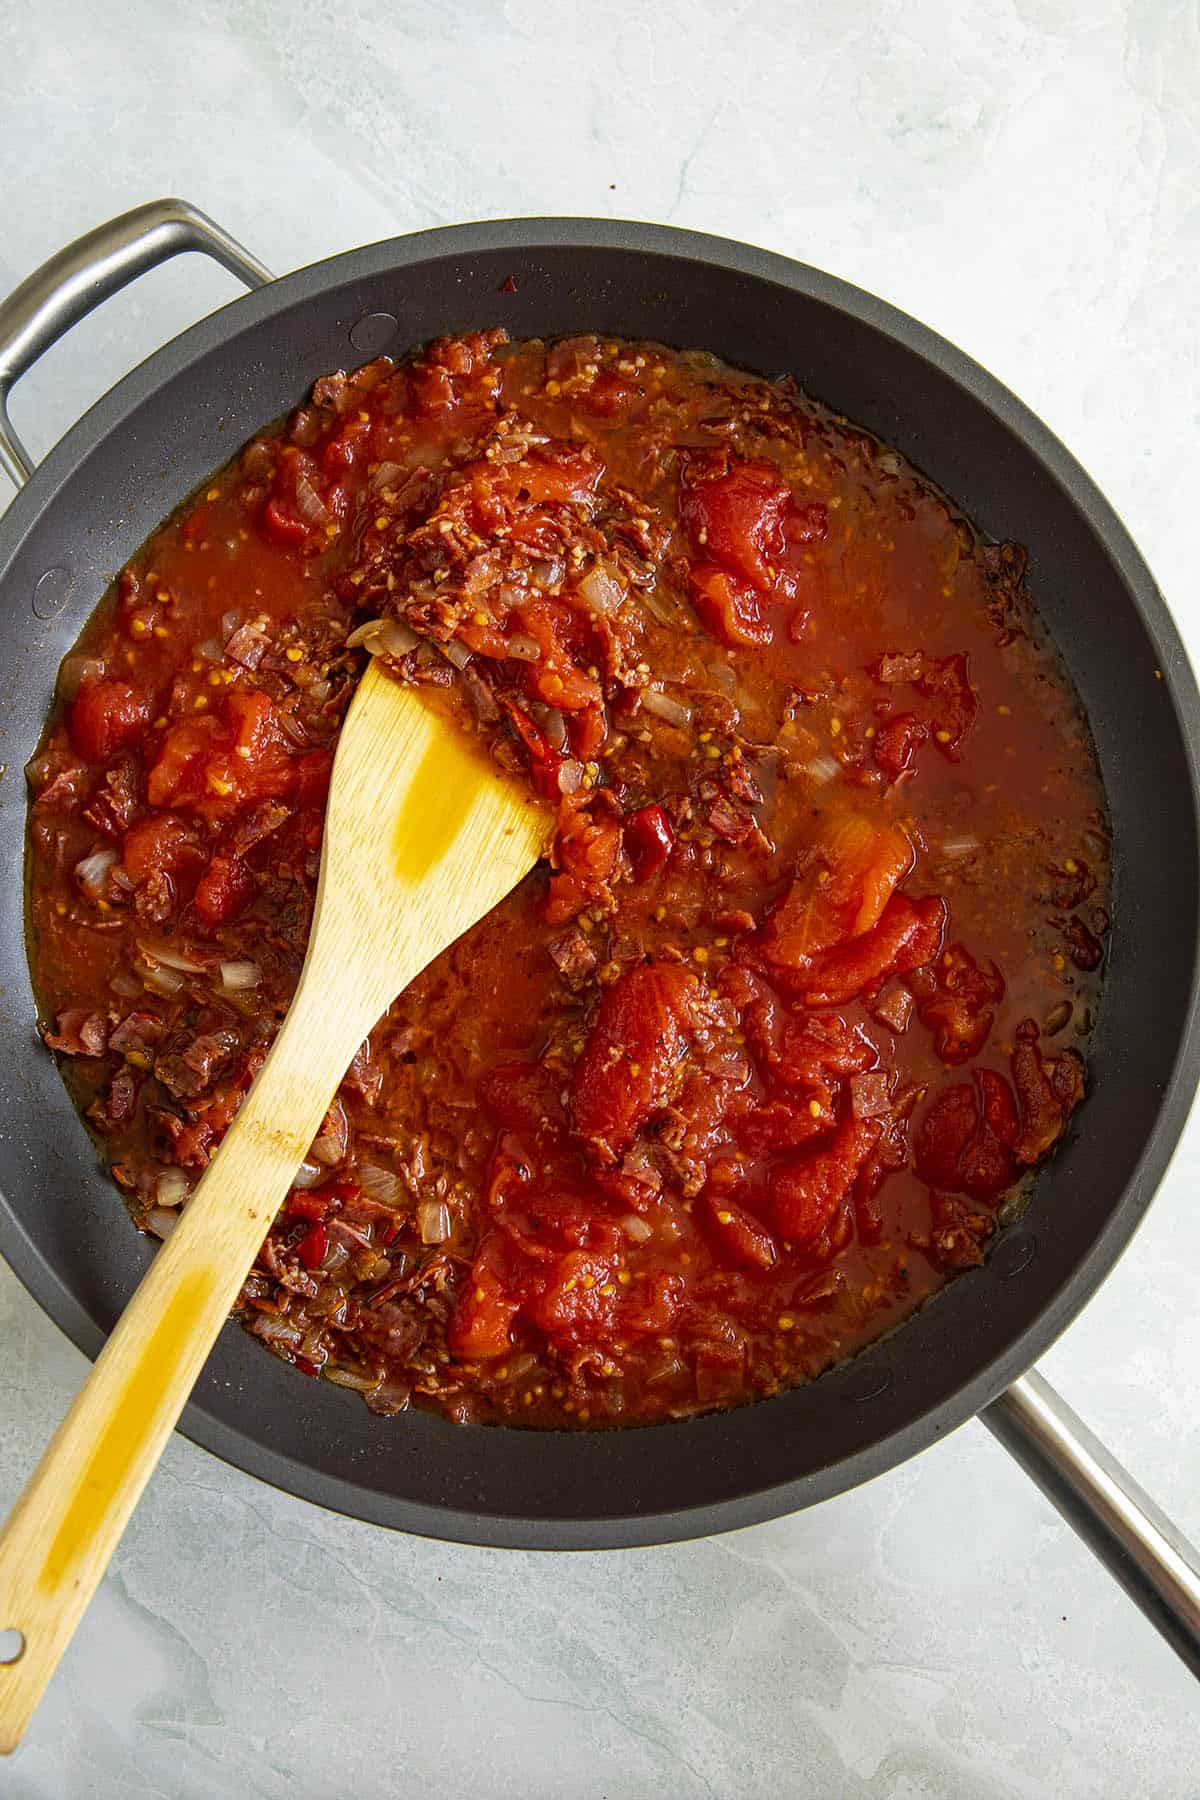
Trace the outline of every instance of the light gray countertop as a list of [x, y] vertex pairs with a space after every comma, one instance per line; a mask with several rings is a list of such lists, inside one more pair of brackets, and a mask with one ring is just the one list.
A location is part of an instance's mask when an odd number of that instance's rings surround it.
[[[66, 239], [140, 200], [178, 192], [211, 212], [277, 271], [408, 229], [490, 215], [555, 212], [652, 218], [742, 237], [811, 262], [885, 295], [965, 347], [1039, 411], [1098, 479], [1144, 549], [1194, 653], [1200, 646], [1197, 329], [1200, 38], [1195, 7], [1166, 0], [968, 0], [967, 5], [701, 0], [606, 5], [358, 0], [302, 8], [275, 0], [122, 1], [42, 0], [0, 13], [1, 285], [6, 289]], [[823, 1800], [1040, 1800], [1046, 1795], [1190, 1800], [1198, 1792], [1195, 1684], [1012, 1463], [973, 1425], [869, 1487], [800, 1516], [715, 1540], [655, 1551], [557, 1557], [475, 1550], [392, 1536], [277, 1494], [175, 1438], [21, 1752], [0, 1776], [12, 1800], [235, 1800], [473, 1794], [489, 1800], [689, 1800], [701, 1796], [813, 1796]], [[1199, 1130], [1191, 1128], [1145, 1226], [1115, 1275], [1042, 1366], [1184, 1529], [1200, 1538]], [[235, 290], [222, 273], [191, 259], [157, 272], [75, 332], [17, 391], [13, 418], [36, 454], [132, 363]], [[0, 1505], [10, 1502], [81, 1377], [84, 1360], [0, 1269]]]

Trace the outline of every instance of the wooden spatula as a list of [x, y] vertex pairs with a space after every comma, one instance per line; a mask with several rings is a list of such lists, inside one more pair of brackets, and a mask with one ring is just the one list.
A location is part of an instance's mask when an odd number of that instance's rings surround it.
[[449, 725], [371, 663], [348, 712], [333, 769], [317, 898], [308, 952], [290, 1010], [254, 1085], [170, 1237], [158, 1252], [0, 1534], [0, 1633], [19, 1631], [24, 1642], [15, 1660], [0, 1665], [0, 1753], [14, 1750], [109, 1560], [356, 1049], [393, 1000], [432, 959], [488, 911], [535, 865], [548, 840], [548, 818], [533, 802], [464, 748]]

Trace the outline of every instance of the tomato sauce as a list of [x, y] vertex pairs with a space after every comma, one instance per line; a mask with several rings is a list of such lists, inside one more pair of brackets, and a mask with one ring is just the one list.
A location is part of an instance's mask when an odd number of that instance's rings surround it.
[[1108, 816], [1085, 718], [1028, 602], [1019, 547], [990, 544], [898, 454], [798, 392], [692, 353], [593, 337], [512, 345], [496, 331], [437, 342], [402, 366], [385, 360], [318, 382], [310, 403], [251, 444], [135, 558], [62, 666], [56, 710], [30, 769], [29, 928], [41, 1027], [140, 1227], [166, 1236], [253, 1080], [292, 995], [309, 933], [332, 752], [360, 670], [374, 653], [557, 811], [550, 859], [402, 994], [358, 1053], [240, 1295], [242, 1323], [301, 1371], [359, 1391], [380, 1414], [428, 1404], [455, 1418], [565, 1427], [651, 1421], [758, 1398], [815, 1375], [897, 1325], [951, 1276], [978, 1264], [1079, 1104], [1107, 933]]

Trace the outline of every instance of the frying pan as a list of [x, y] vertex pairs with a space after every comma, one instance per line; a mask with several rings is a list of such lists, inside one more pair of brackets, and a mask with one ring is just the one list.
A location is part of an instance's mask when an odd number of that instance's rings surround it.
[[[651, 1544], [739, 1527], [825, 1500], [918, 1452], [977, 1413], [1032, 1474], [1196, 1673], [1200, 1674], [1200, 1583], [1196, 1555], [1030, 1366], [1072, 1319], [1119, 1257], [1149, 1204], [1182, 1128], [1200, 1067], [1196, 1014], [1200, 865], [1195, 737], [1200, 700], [1181, 642], [1149, 572], [1112, 510], [1070, 454], [1015, 397], [945, 340], [867, 293], [774, 254], [681, 230], [590, 220], [514, 220], [423, 232], [344, 254], [279, 280], [195, 208], [169, 200], [136, 209], [63, 250], [0, 306], [0, 460], [20, 489], [0, 524], [0, 689], [9, 776], [0, 782], [0, 1039], [10, 1085], [0, 1136], [0, 1253], [80, 1349], [94, 1356], [148, 1260], [34, 1030], [19, 882], [26, 803], [18, 771], [34, 750], [52, 695], [57, 665], [111, 578], [172, 508], [265, 423], [297, 403], [319, 374], [438, 335], [498, 323], [520, 338], [596, 330], [702, 347], [764, 373], [794, 372], [807, 390], [897, 446], [991, 535], [1027, 545], [1032, 592], [1088, 710], [1111, 806], [1116, 854], [1110, 969], [1090, 1061], [1090, 1095], [1073, 1133], [1040, 1176], [1026, 1214], [1000, 1235], [984, 1267], [958, 1279], [891, 1337], [811, 1384], [748, 1407], [691, 1421], [586, 1435], [460, 1426], [418, 1411], [384, 1423], [328, 1384], [302, 1381], [235, 1327], [225, 1332], [181, 1421], [186, 1435], [244, 1470], [310, 1500], [375, 1523], [468, 1543], [561, 1549]], [[7, 418], [10, 385], [73, 322], [146, 269], [184, 250], [212, 255], [253, 289], [156, 353], [96, 404], [34, 471]]]

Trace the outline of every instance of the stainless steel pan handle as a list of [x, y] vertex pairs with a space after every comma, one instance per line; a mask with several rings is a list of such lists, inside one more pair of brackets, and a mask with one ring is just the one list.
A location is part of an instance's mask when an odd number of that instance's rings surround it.
[[1200, 1555], [1035, 1368], [1017, 1381], [978, 1416], [1030, 1476], [1193, 1673], [1200, 1678]]
[[213, 258], [252, 289], [271, 280], [270, 272], [240, 244], [201, 211], [178, 199], [164, 199], [140, 206], [82, 236], [49, 259], [0, 304], [0, 465], [18, 487], [30, 479], [34, 464], [10, 424], [6, 400], [13, 385], [45, 351], [94, 308], [148, 270], [185, 251], [199, 251]]
[[[982, 1413], [982, 1419], [1110, 1571], [1195, 1675], [1200, 1676], [1200, 1557], [1039, 1374], [1032, 1370]], [[150, 268], [184, 251], [200, 251], [214, 258], [252, 289], [272, 279], [268, 270], [207, 216], [181, 200], [168, 199], [145, 204], [90, 232], [55, 255], [0, 304], [0, 464], [19, 487], [32, 475], [33, 464], [10, 426], [6, 405], [8, 391], [38, 357], [87, 313]]]

